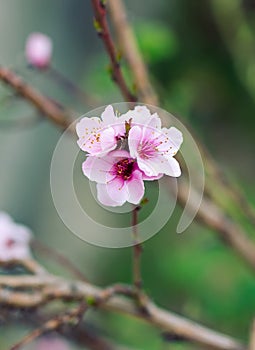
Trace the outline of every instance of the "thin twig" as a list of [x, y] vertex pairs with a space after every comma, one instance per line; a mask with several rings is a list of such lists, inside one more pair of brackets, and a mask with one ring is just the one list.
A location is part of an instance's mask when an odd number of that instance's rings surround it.
[[35, 114], [36, 113], [31, 113], [33, 114], [27, 117], [22, 117], [19, 119], [0, 119], [0, 126], [1, 128], [12, 129], [17, 129], [21, 130], [22, 129], [26, 129], [26, 130], [31, 127], [33, 127], [43, 121], [44, 119], [39, 113]]
[[48, 256], [50, 258], [54, 260], [62, 266], [68, 270], [77, 278], [86, 282], [88, 281], [84, 274], [70, 261], [67, 257], [56, 250], [42, 243], [41, 241], [37, 240], [33, 240], [31, 243], [31, 247], [38, 252]]
[[135, 96], [130, 91], [123, 76], [123, 75], [115, 46], [111, 36], [109, 27], [107, 22], [106, 15], [106, 8], [103, 1], [97, 0], [91, 0], [94, 11], [95, 19], [96, 23], [95, 26], [99, 35], [102, 39], [103, 42], [111, 63], [112, 77], [120, 89], [123, 96], [127, 101], [134, 102], [137, 100]]
[[139, 243], [138, 238], [137, 228], [138, 220], [138, 207], [135, 207], [132, 212], [132, 226], [134, 243], [133, 250], [133, 282], [135, 287], [139, 290], [142, 288], [141, 266], [141, 261], [142, 245]]
[[133, 76], [139, 99], [145, 103], [153, 105], [158, 105], [158, 99], [157, 95], [151, 85], [148, 75], [148, 71], [146, 66], [143, 61], [141, 53], [136, 42], [132, 27], [130, 26], [128, 22], [124, 5], [121, 0], [108, 0], [109, 9], [118, 44], [121, 50]]
[[68, 127], [71, 121], [67, 111], [63, 110], [59, 105], [55, 103], [50, 99], [44, 96], [38, 91], [34, 88], [24, 82], [22, 78], [17, 75], [7, 68], [1, 67], [0, 65], [0, 80], [11, 86], [17, 93], [25, 99], [29, 101], [33, 105], [41, 112], [51, 120], [58, 125], [64, 128]]
[[95, 97], [90, 95], [84, 91], [79, 88], [76, 84], [64, 75], [58, 70], [55, 67], [51, 66], [49, 66], [46, 72], [50, 74], [46, 75], [62, 86], [69, 92], [70, 92], [74, 95], [84, 104], [85, 104], [90, 107], [94, 107], [99, 104], [99, 101]]
[[40, 327], [37, 328], [27, 335], [20, 341], [10, 348], [10, 350], [18, 350], [30, 343], [37, 338], [45, 334], [46, 333], [51, 332], [56, 330], [65, 324], [72, 323], [72, 325], [77, 324], [77, 323], [83, 315], [86, 310], [87, 306], [85, 304], [81, 304], [80, 306], [59, 316], [57, 316], [51, 319], [46, 322]]

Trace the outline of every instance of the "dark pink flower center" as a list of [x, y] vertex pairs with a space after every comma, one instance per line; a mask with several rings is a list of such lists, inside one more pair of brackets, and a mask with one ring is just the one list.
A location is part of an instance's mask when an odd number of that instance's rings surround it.
[[16, 243], [15, 240], [11, 239], [7, 239], [5, 243], [5, 244], [7, 248], [12, 248], [15, 244]]
[[114, 172], [116, 176], [120, 177], [124, 180], [128, 180], [131, 176], [134, 169], [135, 161], [134, 159], [133, 159], [126, 158], [121, 160], [114, 165]]

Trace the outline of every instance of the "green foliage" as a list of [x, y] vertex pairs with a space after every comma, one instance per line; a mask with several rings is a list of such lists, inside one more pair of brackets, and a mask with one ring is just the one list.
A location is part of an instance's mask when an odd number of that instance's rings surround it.
[[161, 61], [163, 59], [171, 57], [175, 55], [178, 50], [178, 42], [174, 33], [175, 32], [170, 29], [163, 23], [159, 21], [155, 21], [145, 22], [141, 21], [135, 25], [135, 33], [137, 40], [139, 46], [147, 63], [150, 64]]

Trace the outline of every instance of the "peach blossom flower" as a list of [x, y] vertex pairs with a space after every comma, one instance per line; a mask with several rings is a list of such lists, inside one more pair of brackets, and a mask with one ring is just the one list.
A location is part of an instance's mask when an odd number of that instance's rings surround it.
[[161, 121], [157, 113], [151, 114], [150, 110], [144, 106], [138, 106], [124, 114], [117, 116], [114, 111], [112, 106], [108, 105], [100, 117], [86, 118], [82, 118], [76, 126], [76, 130], [79, 138], [77, 142], [80, 148], [88, 154], [88, 158], [83, 164], [83, 173], [92, 181], [97, 182], [97, 190], [98, 200], [105, 205], [112, 206], [119, 206], [127, 202], [138, 204], [141, 200], [144, 194], [144, 180], [150, 181], [158, 179], [165, 175], [176, 177], [181, 176], [181, 170], [178, 162], [174, 157], [181, 145], [183, 141], [182, 133], [174, 127], [168, 128], [161, 128]]

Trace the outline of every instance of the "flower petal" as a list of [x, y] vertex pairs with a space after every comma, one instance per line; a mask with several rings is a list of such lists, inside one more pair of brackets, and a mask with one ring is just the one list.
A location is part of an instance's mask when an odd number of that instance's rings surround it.
[[103, 121], [105, 125], [111, 125], [115, 123], [117, 119], [117, 117], [115, 115], [113, 107], [110, 105], [108, 105], [105, 109], [101, 116], [102, 120]]
[[150, 176], [146, 175], [143, 171], [142, 173], [142, 177], [144, 181], [153, 181], [158, 180], [164, 176], [164, 174], [159, 174], [156, 176]]
[[90, 156], [83, 162], [82, 167], [82, 168], [84, 175], [88, 177], [91, 181], [95, 181], [99, 183], [106, 183], [111, 180], [115, 176], [111, 175], [110, 171], [114, 163], [114, 158], [106, 156], [102, 158]]
[[141, 142], [142, 135], [142, 131], [140, 127], [138, 126], [134, 126], [129, 130], [128, 142], [130, 154], [131, 157], [136, 158], [138, 154], [138, 148]]
[[167, 160], [169, 161], [168, 162], [169, 168], [168, 173], [165, 174], [173, 177], [179, 177], [181, 175], [181, 171], [180, 166], [178, 162], [175, 158], [171, 158]]
[[101, 120], [99, 119], [101, 118], [94, 117], [90, 118], [86, 117], [83, 117], [76, 125], [76, 131], [78, 136], [85, 139], [89, 137], [90, 135], [95, 133], [97, 130], [102, 129], [103, 125]]
[[175, 158], [171, 157], [166, 157], [159, 155], [158, 156], [150, 159], [143, 159], [139, 157], [138, 156], [137, 162], [139, 167], [147, 176], [152, 177], [156, 176], [157, 177], [161, 175], [159, 174], [163, 174], [174, 177], [179, 177], [181, 174], [181, 172], [179, 164]]
[[172, 156], [176, 154], [180, 147], [183, 141], [183, 136], [181, 132], [177, 128], [173, 127], [169, 128], [170, 129], [164, 128], [162, 130], [163, 135], [164, 133], [164, 138], [166, 142], [162, 142], [162, 146], [159, 147], [159, 150], [162, 151], [168, 149], [168, 155], [170, 155]]
[[142, 174], [140, 171], [136, 170], [136, 172], [135, 170], [132, 177], [128, 182], [127, 180], [128, 198], [128, 202], [132, 203], [133, 204], [139, 204], [142, 199], [143, 198], [145, 189], [144, 188], [144, 184], [142, 178]]
[[133, 110], [129, 110], [127, 113], [123, 114], [119, 117], [119, 121], [123, 122], [124, 121], [129, 121], [131, 118], [133, 124], [139, 123], [137, 124], [143, 124], [147, 123], [149, 117], [150, 119], [151, 115], [151, 114], [149, 110], [146, 106], [136, 106]]
[[137, 163], [139, 168], [144, 172], [146, 176], [151, 177], [156, 177], [160, 174], [163, 173], [162, 169], [158, 163], [158, 159], [157, 158], [151, 159], [144, 159], [138, 156], [137, 159]]
[[128, 199], [129, 195], [126, 183], [120, 178], [116, 177], [113, 180], [108, 182], [106, 186], [107, 193], [110, 198], [114, 201], [120, 203], [119, 205], [121, 205], [125, 203]]
[[123, 202], [118, 202], [114, 200], [110, 197], [107, 189], [107, 185], [105, 184], [99, 184], [98, 182], [97, 187], [97, 195], [98, 199], [103, 205], [110, 206], [120, 206], [124, 204]]
[[110, 127], [106, 129], [101, 133], [100, 141], [101, 143], [100, 145], [103, 152], [108, 152], [114, 149], [117, 145], [117, 141], [115, 135], [115, 130], [111, 127]]

